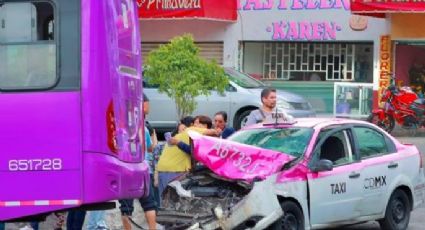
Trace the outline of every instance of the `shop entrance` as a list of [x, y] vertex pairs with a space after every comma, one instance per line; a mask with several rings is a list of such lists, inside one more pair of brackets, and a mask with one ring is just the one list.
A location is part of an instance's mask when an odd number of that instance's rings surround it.
[[399, 86], [408, 86], [421, 97], [423, 96], [425, 89], [425, 41], [395, 41], [394, 44], [395, 45], [394, 52], [394, 63], [395, 83]]
[[[247, 41], [242, 43], [243, 47], [243, 71], [277, 88], [301, 95], [309, 101], [318, 114], [360, 117], [368, 114], [366, 103], [371, 94], [359, 89], [373, 82], [373, 64], [373, 42], [297, 42], [293, 41], [287, 42], [259, 42]], [[345, 83], [339, 89], [336, 83]]]

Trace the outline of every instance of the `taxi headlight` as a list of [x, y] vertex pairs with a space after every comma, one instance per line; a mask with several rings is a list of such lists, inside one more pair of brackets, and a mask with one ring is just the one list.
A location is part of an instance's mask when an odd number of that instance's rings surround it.
[[277, 103], [277, 107], [279, 108], [288, 109], [293, 109], [292, 105], [288, 102], [282, 99], [278, 99]]

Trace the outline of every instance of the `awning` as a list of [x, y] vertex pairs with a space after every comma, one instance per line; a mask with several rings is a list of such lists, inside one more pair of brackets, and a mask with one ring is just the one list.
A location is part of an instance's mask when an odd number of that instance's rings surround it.
[[237, 21], [237, 0], [137, 0], [137, 4], [139, 8], [139, 19], [202, 19], [218, 21]]
[[357, 14], [373, 16], [378, 17], [385, 17], [385, 13], [425, 13], [425, 1], [419, 0], [388, 0], [384, 1], [380, 0], [351, 0], [351, 11], [353, 14]]

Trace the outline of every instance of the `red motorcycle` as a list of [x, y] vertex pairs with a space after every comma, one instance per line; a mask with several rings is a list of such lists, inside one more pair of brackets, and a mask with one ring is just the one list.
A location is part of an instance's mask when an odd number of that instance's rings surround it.
[[419, 98], [417, 94], [410, 89], [410, 87], [404, 87], [398, 88], [393, 85], [384, 90], [381, 100], [384, 104], [384, 108], [374, 109], [368, 119], [368, 121], [381, 127], [389, 133], [393, 130], [396, 122], [403, 128], [412, 130], [415, 132], [420, 127], [425, 127], [425, 99]]

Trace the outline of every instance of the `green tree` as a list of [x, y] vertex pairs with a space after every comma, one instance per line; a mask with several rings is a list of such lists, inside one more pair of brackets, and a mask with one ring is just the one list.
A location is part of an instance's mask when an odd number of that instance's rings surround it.
[[163, 45], [149, 54], [146, 61], [146, 66], [144, 76], [149, 83], [159, 86], [158, 90], [167, 95], [174, 100], [179, 118], [189, 115], [195, 110], [197, 105], [195, 99], [197, 96], [204, 95], [208, 96], [211, 90], [216, 90], [222, 94], [228, 83], [228, 80], [222, 67], [218, 65], [215, 61], [209, 62], [199, 57], [199, 49], [195, 44], [191, 35], [184, 35], [173, 38], [169, 44]]

